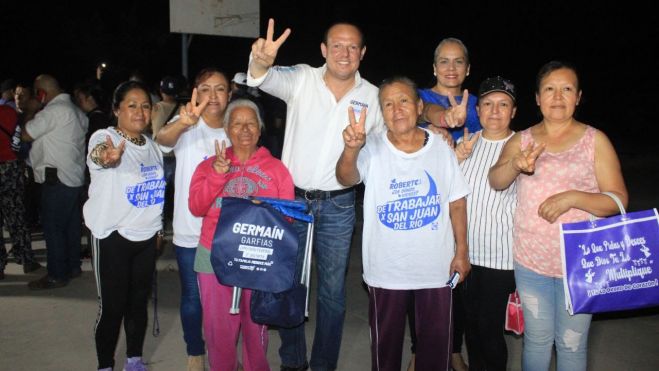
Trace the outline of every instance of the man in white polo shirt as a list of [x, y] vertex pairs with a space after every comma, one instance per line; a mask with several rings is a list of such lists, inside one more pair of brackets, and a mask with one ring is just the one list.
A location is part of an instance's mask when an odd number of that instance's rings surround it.
[[[345, 276], [355, 218], [355, 193], [353, 188], [345, 188], [336, 180], [335, 167], [343, 148], [342, 132], [349, 122], [348, 110], [351, 106], [358, 117], [363, 110], [368, 110], [366, 130], [382, 130], [383, 122], [378, 101], [378, 89], [359, 75], [358, 68], [366, 50], [362, 32], [354, 24], [336, 23], [328, 29], [320, 46], [326, 63], [317, 69], [303, 63], [289, 67], [273, 66], [278, 50], [291, 32], [288, 28], [277, 40], [273, 40], [274, 22], [270, 19], [266, 38], [259, 38], [252, 46], [247, 83], [287, 102], [287, 113], [282, 160], [291, 173], [295, 184], [296, 199], [306, 201], [314, 214], [315, 222], [314, 248], [318, 274], [318, 298], [316, 328], [310, 362], [312, 370], [336, 370], [340, 347], [345, 311]], [[282, 345], [279, 351], [282, 363], [281, 370], [303, 370], [307, 368], [304, 325], [291, 329], [279, 329]], [[306, 226], [297, 223], [301, 241], [306, 241]]]
[[65, 286], [69, 280], [81, 274], [80, 250], [81, 246], [81, 223], [80, 196], [84, 182], [85, 156], [85, 137], [88, 127], [88, 118], [72, 101], [70, 95], [63, 92], [55, 78], [48, 75], [40, 75], [35, 80], [34, 86], [37, 97], [44, 107], [32, 120], [26, 123], [23, 140], [34, 141], [30, 153], [30, 160], [34, 169], [35, 181], [41, 184], [41, 216], [47, 251], [47, 264], [48, 274], [39, 279], [29, 283], [30, 290], [47, 289]]

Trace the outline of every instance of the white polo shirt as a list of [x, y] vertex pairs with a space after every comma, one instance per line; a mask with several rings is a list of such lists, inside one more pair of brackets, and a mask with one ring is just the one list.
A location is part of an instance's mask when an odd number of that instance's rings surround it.
[[84, 185], [85, 153], [85, 138], [88, 128], [88, 119], [84, 112], [75, 106], [71, 100], [69, 94], [61, 93], [54, 98], [30, 121], [26, 124], [25, 129], [29, 136], [34, 139], [30, 152], [30, 160], [34, 170], [35, 182], [45, 183], [45, 167], [57, 168], [58, 179], [68, 187], [78, 187]]
[[255, 79], [248, 73], [248, 86], [257, 86], [264, 91], [287, 102], [286, 128], [281, 161], [287, 166], [297, 187], [305, 189], [336, 190], [346, 188], [337, 181], [335, 174], [336, 163], [344, 147], [342, 132], [349, 123], [348, 108], [352, 106], [358, 119], [362, 108], [368, 108], [366, 123], [367, 133], [374, 130], [383, 131], [384, 125], [378, 100], [378, 89], [366, 80], [357, 72], [355, 78], [355, 86], [338, 101], [326, 85], [323, 78], [326, 71], [326, 65], [318, 68], [313, 68], [305, 64], [300, 64], [295, 66], [287, 67], [274, 66], [262, 77]]

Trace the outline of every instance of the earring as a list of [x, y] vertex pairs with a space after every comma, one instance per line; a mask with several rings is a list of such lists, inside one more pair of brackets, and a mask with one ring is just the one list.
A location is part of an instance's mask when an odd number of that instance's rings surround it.
[[433, 75], [436, 76], [437, 76], [436, 72], [433, 72]]

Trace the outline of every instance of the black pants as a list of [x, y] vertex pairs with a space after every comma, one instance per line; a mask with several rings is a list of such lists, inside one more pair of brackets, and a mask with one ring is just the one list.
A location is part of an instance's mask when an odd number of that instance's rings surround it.
[[20, 160], [0, 162], [0, 272], [4, 271], [8, 256], [5, 246], [5, 242], [2, 233], [2, 226], [6, 227], [9, 233], [12, 245], [12, 252], [16, 260], [20, 264], [25, 264], [34, 261], [34, 254], [31, 247], [31, 236], [29, 228], [25, 221], [24, 190], [25, 177], [24, 176], [24, 166]]
[[105, 239], [99, 240], [93, 237], [92, 244], [96, 281], [99, 298], [99, 312], [95, 328], [95, 336], [98, 364], [99, 369], [114, 366], [114, 354], [121, 326], [123, 320], [127, 346], [127, 357], [141, 356], [148, 321], [147, 312], [148, 297], [150, 293], [155, 264], [155, 235], [148, 240], [136, 242], [127, 240], [115, 231]]
[[469, 371], [485, 370], [490, 371], [506, 370], [508, 352], [504, 336], [504, 324], [508, 295], [515, 290], [514, 271], [493, 269], [480, 266], [472, 265], [472, 270], [462, 285], [466, 313], [465, 330], [469, 361]]

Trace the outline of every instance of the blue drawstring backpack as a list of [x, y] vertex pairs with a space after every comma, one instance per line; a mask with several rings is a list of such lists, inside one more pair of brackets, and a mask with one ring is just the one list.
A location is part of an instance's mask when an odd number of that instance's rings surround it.
[[[313, 217], [307, 213], [307, 203], [266, 197], [249, 199], [226, 197], [221, 202], [222, 211], [216, 228], [211, 251], [211, 262], [216, 276], [223, 285], [234, 286], [233, 304], [230, 313], [238, 313], [240, 297], [240, 288], [249, 288], [253, 290], [250, 306], [251, 317], [254, 322], [282, 327], [294, 327], [304, 322], [308, 292], [308, 286], [300, 282], [294, 282], [299, 236], [297, 231], [287, 217], [313, 224]], [[307, 243], [306, 249], [310, 251], [311, 244]]]
[[284, 216], [268, 203], [256, 200], [231, 197], [224, 197], [221, 201], [221, 212], [214, 236], [211, 251], [211, 262], [218, 280], [224, 285], [278, 293], [292, 288], [294, 279], [299, 236], [295, 228]]

